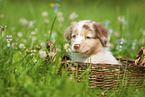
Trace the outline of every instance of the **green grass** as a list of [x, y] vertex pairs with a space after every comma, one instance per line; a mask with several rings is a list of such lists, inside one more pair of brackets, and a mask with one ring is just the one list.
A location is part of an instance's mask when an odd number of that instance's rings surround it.
[[[126, 58], [135, 59], [138, 51], [140, 47], [145, 46], [145, 31], [145, 19], [144, 6], [145, 2], [140, 0], [137, 1], [133, 0], [124, 1], [120, 0], [114, 1], [116, 0], [72, 0], [74, 1], [60, 0], [58, 3], [60, 4], [59, 11], [63, 13], [64, 22], [60, 23], [57, 17], [52, 30], [52, 24], [53, 24], [56, 14], [54, 12], [54, 8], [50, 7], [49, 3], [55, 3], [55, 0], [41, 0], [43, 1], [35, 0], [0, 0], [0, 14], [4, 14], [4, 18], [0, 18], [0, 26], [7, 26], [5, 31], [0, 32], [0, 97], [19, 97], [23, 96], [36, 97], [96, 97], [96, 93], [101, 97], [101, 90], [97, 89], [88, 89], [87, 82], [78, 83], [78, 82], [74, 80], [70, 80], [70, 75], [69, 77], [64, 69], [62, 76], [58, 75], [57, 71], [60, 66], [61, 59], [60, 55], [67, 53], [64, 48], [66, 42], [63, 36], [64, 31], [70, 24], [72, 22], [68, 17], [72, 12], [76, 12], [79, 17], [72, 21], [78, 21], [86, 19], [92, 20], [98, 22], [109, 22], [109, 29], [112, 29], [111, 38], [110, 43], [114, 46], [110, 48], [115, 57], [122, 57]], [[132, 86], [128, 89], [123, 88], [110, 91], [105, 90], [104, 92], [107, 96], [114, 97], [143, 97], [145, 94], [145, 82], [141, 89]], [[48, 40], [56, 41], [54, 44], [58, 51], [56, 56], [57, 58], [55, 62], [44, 63], [44, 58], [40, 58], [39, 51], [34, 48], [37, 46], [40, 46], [40, 50], [46, 51], [45, 45]], [[26, 18], [29, 22], [34, 20], [34, 27], [29, 27], [30, 23], [26, 25], [28, 26], [27, 29], [20, 23], [20, 18]], [[117, 41], [122, 38], [126, 40], [123, 46], [124, 48], [121, 50], [116, 49], [118, 45]], [[7, 47], [6, 35], [12, 35], [12, 41], [10, 41], [10, 47]], [[126, 21], [127, 25], [117, 20], [119, 16], [124, 16]], [[49, 13], [47, 17], [43, 17], [41, 13], [45, 11]], [[34, 53], [26, 54], [26, 50], [36, 50]], [[26, 48], [19, 48], [19, 44], [24, 44]], [[49, 20], [49, 24], [45, 24], [44, 22], [45, 18]], [[18, 37], [17, 33], [22, 32], [22, 37]], [[48, 33], [51, 29], [55, 34]], [[13, 43], [17, 44], [13, 49], [12, 45]], [[35, 34], [31, 34], [32, 31], [38, 32]], [[116, 36], [116, 32], [120, 34], [120, 36]], [[42, 46], [43, 42], [45, 44]]]

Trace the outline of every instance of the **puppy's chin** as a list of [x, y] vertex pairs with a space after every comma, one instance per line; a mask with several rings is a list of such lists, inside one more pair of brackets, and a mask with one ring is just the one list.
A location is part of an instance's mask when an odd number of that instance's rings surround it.
[[76, 51], [71, 51], [75, 54], [78, 54], [80, 57], [85, 58], [89, 57], [91, 55], [87, 54], [91, 51], [90, 50], [82, 51], [78, 51], [74, 50]]

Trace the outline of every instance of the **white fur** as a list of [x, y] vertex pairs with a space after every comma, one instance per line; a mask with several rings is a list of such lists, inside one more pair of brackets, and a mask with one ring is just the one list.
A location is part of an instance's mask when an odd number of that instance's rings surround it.
[[71, 55], [72, 61], [77, 62], [91, 63], [96, 64], [118, 64], [119, 65], [120, 64], [115, 58], [112, 54], [108, 49], [109, 48], [103, 48], [105, 49], [101, 49], [103, 50], [99, 52], [98, 53], [87, 58], [84, 58], [79, 55], [79, 53], [73, 53], [72, 51]]

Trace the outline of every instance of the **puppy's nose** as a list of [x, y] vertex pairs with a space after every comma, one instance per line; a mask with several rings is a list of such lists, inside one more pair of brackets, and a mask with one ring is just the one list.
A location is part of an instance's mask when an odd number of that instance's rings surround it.
[[74, 50], [75, 48], [76, 50], [80, 48], [80, 44], [75, 44], [74, 46]]

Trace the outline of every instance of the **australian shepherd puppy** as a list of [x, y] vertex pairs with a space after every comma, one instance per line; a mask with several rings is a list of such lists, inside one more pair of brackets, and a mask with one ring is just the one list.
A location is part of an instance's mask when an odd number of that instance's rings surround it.
[[71, 45], [71, 51], [72, 49], [71, 55], [71, 59], [76, 62], [81, 62], [97, 64], [101, 63], [102, 64], [119, 64], [119, 63], [112, 54], [109, 50], [107, 46], [108, 43], [110, 39], [110, 36], [108, 31], [106, 27], [99, 22], [98, 23], [93, 21], [87, 20], [81, 20], [83, 21], [76, 22], [72, 22], [71, 24], [66, 30], [64, 34], [65, 37], [67, 41], [69, 41]]

